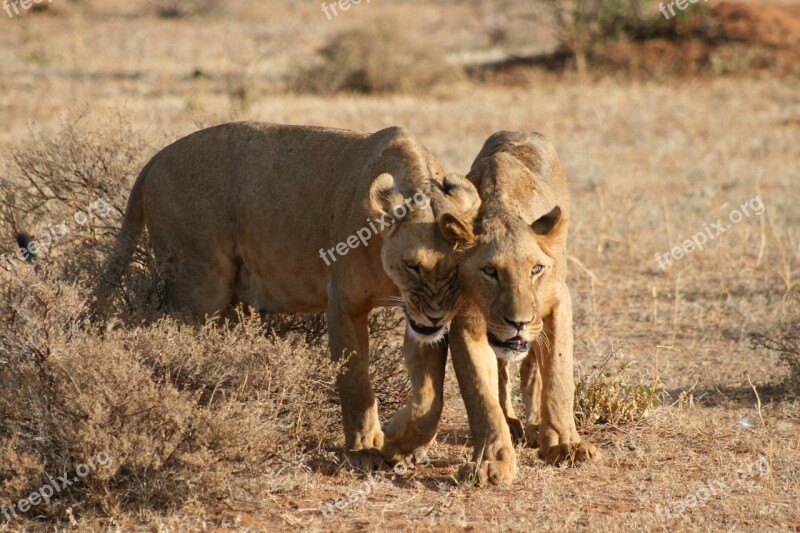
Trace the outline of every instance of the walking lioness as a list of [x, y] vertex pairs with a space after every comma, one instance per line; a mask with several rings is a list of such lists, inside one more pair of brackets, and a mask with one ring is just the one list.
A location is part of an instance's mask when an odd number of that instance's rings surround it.
[[[475, 479], [480, 483], [511, 482], [515, 475], [516, 462], [509, 426], [521, 434], [521, 424], [514, 416], [508, 392], [508, 362], [522, 359], [522, 395], [526, 407], [525, 434], [532, 440], [538, 440], [540, 457], [553, 464], [591, 459], [596, 455], [595, 446], [580, 439], [575, 427], [573, 411], [574, 396], [572, 314], [570, 294], [566, 282], [566, 239], [570, 209], [566, 175], [554, 148], [544, 136], [534, 133], [498, 132], [488, 138], [466, 177], [478, 188], [482, 203], [474, 241], [466, 235], [447, 234], [448, 239], [468, 239], [471, 249], [460, 266], [460, 286], [466, 303], [453, 322], [450, 332], [450, 347], [459, 384], [466, 406], [475, 447], [473, 461], [462, 467], [459, 477]], [[501, 371], [498, 388], [498, 365]]]
[[[459, 479], [488, 483], [510, 483], [516, 475], [516, 459], [511, 436], [527, 436], [529, 443], [539, 442], [539, 456], [553, 464], [593, 460], [598, 453], [592, 444], [581, 440], [576, 430], [573, 412], [574, 399], [572, 313], [570, 293], [566, 283], [566, 244], [570, 207], [566, 174], [554, 148], [544, 136], [534, 133], [498, 132], [487, 139], [467, 177], [477, 188], [483, 203], [473, 233], [464, 233], [463, 225], [448, 223], [449, 215], [445, 214], [440, 225], [449, 241], [462, 242], [466, 254], [459, 267], [459, 284], [464, 302], [450, 328], [449, 341], [454, 367], [467, 411], [474, 444], [473, 459], [459, 470]], [[442, 395], [440, 374], [430, 373], [414, 404], [418, 412], [428, 413], [428, 417], [417, 417], [417, 443], [435, 432]], [[514, 416], [508, 389], [509, 362], [522, 360], [522, 393], [526, 411], [525, 426]], [[403, 442], [416, 442], [412, 436]]]
[[[453, 324], [451, 335], [454, 368], [482, 367], [483, 372], [466, 372], [459, 382], [468, 381], [474, 389], [470, 421], [476, 442], [483, 440], [487, 451], [482, 458], [491, 464], [484, 467], [501, 479], [509, 477], [512, 453], [507, 424], [516, 429], [508, 388], [508, 362], [521, 359], [522, 395], [526, 410], [524, 431], [530, 441], [538, 440], [540, 457], [553, 464], [595, 459], [596, 447], [578, 437], [573, 412], [575, 390], [572, 347], [572, 302], [566, 282], [567, 267], [566, 244], [570, 205], [566, 174], [554, 147], [542, 134], [497, 132], [486, 140], [467, 177], [477, 188], [483, 200], [477, 245], [461, 266], [461, 285], [471, 306], [461, 314]], [[473, 376], [487, 376], [475, 383], [469, 380]], [[497, 366], [500, 370], [500, 386], [498, 391]], [[489, 403], [488, 396], [501, 400]], [[470, 364], [458, 364], [459, 357]]]
[[[430, 416], [418, 409], [390, 423], [393, 437], [385, 442], [368, 373], [368, 312], [376, 306], [388, 305], [392, 297], [401, 296], [408, 319], [405, 352], [414, 389], [410, 403], [424, 385], [421, 373], [443, 371], [447, 345], [434, 342], [443, 336], [456, 311], [458, 295], [455, 249], [462, 243], [459, 236], [471, 237], [471, 222], [481, 203], [473, 185], [462, 177], [445, 175], [439, 163], [408, 131], [392, 127], [370, 135], [341, 130], [247, 122], [227, 124], [199, 131], [163, 149], [146, 165], [134, 184], [107, 277], [109, 287], [116, 284], [142, 232], [147, 227], [155, 256], [167, 274], [167, 303], [200, 319], [244, 301], [260, 312], [327, 312], [332, 359], [349, 356], [337, 381], [343, 416], [346, 457], [358, 468], [369, 469], [402, 455], [409, 446], [403, 443], [414, 435], [416, 418]], [[447, 213], [445, 235], [439, 226]]]

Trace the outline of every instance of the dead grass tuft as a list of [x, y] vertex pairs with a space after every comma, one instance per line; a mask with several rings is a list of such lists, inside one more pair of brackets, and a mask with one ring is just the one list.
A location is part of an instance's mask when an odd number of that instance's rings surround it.
[[800, 398], [800, 335], [794, 330], [788, 330], [775, 333], [757, 333], [752, 336], [752, 347], [758, 349], [766, 349], [778, 354], [780, 363], [788, 369], [788, 373], [784, 381], [784, 386], [786, 391], [790, 397]]
[[382, 21], [368, 27], [344, 32], [333, 38], [331, 42], [318, 51], [319, 60], [317, 64], [298, 73], [291, 84], [296, 91], [325, 94], [341, 92], [370, 93], [424, 93], [439, 83], [456, 77], [457, 71], [448, 65], [441, 49], [420, 44], [394, 22]]
[[219, 0], [162, 0], [152, 6], [158, 16], [162, 18], [180, 18], [198, 15], [203, 15], [215, 12], [220, 9], [221, 3]]
[[667, 395], [665, 387], [657, 375], [650, 383], [633, 383], [630, 375], [631, 363], [624, 362], [610, 370], [603, 370], [616, 353], [612, 351], [603, 363], [591, 373], [580, 378], [576, 384], [575, 402], [576, 422], [580, 428], [598, 424], [609, 424], [615, 426], [637, 422], [647, 417], [651, 410], [660, 404]]

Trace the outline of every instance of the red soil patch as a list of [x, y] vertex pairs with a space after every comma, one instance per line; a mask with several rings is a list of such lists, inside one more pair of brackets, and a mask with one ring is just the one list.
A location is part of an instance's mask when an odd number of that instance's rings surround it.
[[[709, 9], [703, 4], [690, 5], [655, 33], [649, 36], [605, 43], [597, 46], [586, 55], [592, 70], [602, 72], [623, 72], [635, 77], [696, 75], [701, 74], [749, 74], [764, 72], [780, 76], [800, 77], [800, 5], [754, 5], [731, 2], [723, 2]], [[479, 79], [507, 85], [527, 85], [530, 70], [544, 70], [557, 73], [575, 66], [572, 54], [560, 50], [553, 53], [532, 57], [515, 57], [472, 69], [469, 73]]]
[[754, 5], [723, 2], [712, 9], [715, 20], [719, 26], [719, 33], [721, 39], [777, 48], [795, 48], [800, 47], [800, 5]]
[[796, 75], [800, 73], [800, 5], [751, 5], [728, 2], [723, 2], [712, 8], [710, 18], [682, 35], [670, 35], [650, 39], [609, 43], [596, 50], [591, 60], [599, 68], [626, 71], [633, 75], [692, 74], [711, 72], [719, 74], [742, 73], [767, 70], [780, 75]]

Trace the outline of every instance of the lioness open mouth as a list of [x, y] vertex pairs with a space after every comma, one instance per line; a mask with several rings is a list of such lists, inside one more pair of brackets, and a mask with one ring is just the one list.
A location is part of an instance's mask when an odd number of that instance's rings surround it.
[[490, 344], [495, 347], [502, 348], [518, 352], [527, 352], [529, 348], [530, 342], [519, 336], [515, 336], [507, 341], [502, 341], [500, 340], [490, 332], [487, 332], [487, 336]]
[[423, 326], [417, 323], [409, 317], [407, 317], [408, 322], [412, 330], [417, 333], [424, 336], [430, 336], [436, 334], [442, 330], [443, 326], [435, 326], [431, 327], [427, 326]]

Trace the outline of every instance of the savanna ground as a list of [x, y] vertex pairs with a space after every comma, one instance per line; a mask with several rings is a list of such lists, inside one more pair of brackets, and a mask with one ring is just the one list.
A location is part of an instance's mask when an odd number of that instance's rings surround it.
[[[800, 319], [800, 93], [797, 73], [798, 7], [755, 2], [743, 17], [729, 4], [726, 24], [705, 23], [645, 42], [623, 39], [599, 48], [556, 49], [565, 38], [541, 20], [547, 1], [521, 12], [515, 2], [361, 2], [328, 21], [316, 2], [114, 2], [53, 0], [46, 9], [0, 20], [1, 253], [12, 253], [17, 230], [38, 236], [65, 221], [71, 230], [41, 253], [35, 269], [17, 260], [11, 270], [0, 270], [0, 503], [5, 509], [102, 452], [112, 460], [53, 497], [1, 525], [8, 530], [478, 530], [661, 530], [800, 531], [800, 367], [796, 334]], [[519, 477], [511, 487], [458, 487], [455, 472], [472, 452], [465, 411], [450, 368], [442, 426], [429, 452], [430, 465], [410, 470], [349, 503], [367, 478], [341, 465], [342, 439], [331, 366], [325, 362], [324, 324], [315, 318], [257, 320], [197, 330], [161, 316], [159, 276], [144, 248], [113, 304], [98, 308], [89, 295], [137, 172], [159, 147], [202, 126], [242, 118], [373, 131], [395, 124], [412, 129], [450, 171], [466, 172], [485, 138], [497, 129], [538, 130], [553, 139], [570, 174], [573, 205], [570, 282], [575, 306], [576, 372], [582, 383], [581, 432], [602, 450], [600, 462], [575, 468], [546, 467], [531, 448], [518, 448]], [[395, 315], [383, 313], [372, 319], [374, 371], [383, 418], [390, 417], [407, 392]], [[747, 204], [750, 215], [662, 271], [654, 259]], [[701, 2], [677, 17], [710, 16]], [[339, 508], [323, 514], [319, 504], [339, 498]], [[72, 217], [92, 205], [94, 215]]]

